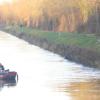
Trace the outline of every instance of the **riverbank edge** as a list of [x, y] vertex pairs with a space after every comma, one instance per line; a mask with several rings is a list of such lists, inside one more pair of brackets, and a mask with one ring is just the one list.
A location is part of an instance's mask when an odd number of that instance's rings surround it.
[[[44, 37], [44, 39], [37, 36], [31, 36], [27, 34], [23, 33], [9, 32], [8, 33], [15, 36], [28, 42], [31, 44], [33, 44], [42, 48], [46, 50], [48, 50], [54, 53], [58, 54], [67, 59], [74, 62], [82, 64], [86, 66], [100, 68], [100, 53], [97, 52], [93, 50], [85, 48], [75, 47], [77, 46], [63, 45], [59, 44], [51, 43], [46, 39]], [[8, 31], [2, 30], [3, 31], [7, 32]]]

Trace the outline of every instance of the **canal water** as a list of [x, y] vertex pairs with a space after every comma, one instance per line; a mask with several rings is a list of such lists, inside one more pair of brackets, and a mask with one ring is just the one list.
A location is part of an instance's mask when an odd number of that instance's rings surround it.
[[9, 69], [12, 71], [17, 71], [18, 73], [19, 78], [18, 82], [7, 82], [0, 80], [0, 99], [3, 100], [21, 100], [19, 99], [26, 100], [100, 100], [100, 70], [94, 68], [90, 68], [82, 65], [71, 62], [63, 58], [58, 55], [42, 49], [36, 46], [30, 44], [22, 40], [3, 32], [0, 32], [0, 61], [5, 67], [5, 69]]

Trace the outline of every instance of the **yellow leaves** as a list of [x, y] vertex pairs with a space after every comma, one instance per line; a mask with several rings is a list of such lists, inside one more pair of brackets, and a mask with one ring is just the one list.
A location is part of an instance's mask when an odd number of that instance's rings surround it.
[[66, 18], [63, 14], [60, 19], [59, 31], [62, 32], [66, 30], [66, 22], [67, 24]]
[[79, 0], [81, 1], [77, 0], [76, 1], [77, 4], [75, 4], [79, 7], [80, 11], [81, 15], [82, 14], [84, 24], [86, 22], [87, 22], [89, 16], [93, 8], [92, 4], [91, 6], [91, 1], [89, 0]]
[[87, 0], [58, 0], [60, 1], [56, 0], [14, 0], [14, 3], [11, 5], [10, 6], [11, 9], [10, 10], [8, 5], [6, 5], [4, 6], [3, 11], [7, 16], [8, 14], [12, 9], [12, 11], [14, 14], [15, 15], [18, 17], [22, 18], [23, 20], [24, 16], [26, 19], [26, 17], [28, 18], [30, 16], [34, 17], [38, 17], [41, 16], [42, 13], [44, 9], [45, 9], [49, 16], [53, 17], [56, 16], [61, 16], [63, 14], [67, 14], [67, 10], [70, 9], [79, 8], [84, 20], [84, 22], [86, 22], [88, 18], [89, 11], [91, 10], [88, 4]]
[[[9, 20], [9, 18], [13, 20], [14, 19], [16, 19], [16, 21], [20, 21], [24, 23], [30, 23], [30, 19], [33, 23], [31, 24], [38, 23], [41, 25], [35, 25], [40, 27], [42, 25], [46, 26], [57, 27], [55, 28], [60, 30], [58, 31], [71, 31], [71, 32], [75, 30], [78, 25], [86, 23], [94, 6], [92, 6], [90, 0], [14, 0], [13, 4], [7, 4], [0, 6], [0, 13], [2, 13], [2, 17]], [[43, 24], [46, 23], [46, 25]], [[46, 19], [47, 17], [47, 21]], [[53, 27], [52, 29], [54, 29]], [[47, 25], [48, 24], [50, 25]]]

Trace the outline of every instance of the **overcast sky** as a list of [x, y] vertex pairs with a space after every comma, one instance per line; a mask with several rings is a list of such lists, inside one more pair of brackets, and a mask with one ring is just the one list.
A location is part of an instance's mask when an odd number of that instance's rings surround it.
[[14, 0], [0, 0], [0, 4], [7, 2], [12, 2]]

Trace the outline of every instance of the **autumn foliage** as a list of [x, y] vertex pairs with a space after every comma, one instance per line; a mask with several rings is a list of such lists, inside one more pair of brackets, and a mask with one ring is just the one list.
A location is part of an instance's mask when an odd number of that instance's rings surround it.
[[[26, 25], [24, 26], [35, 28], [44, 29], [42, 30], [58, 31], [75, 32], [75, 31], [90, 32], [99, 32], [98, 26], [99, 28], [100, 26], [100, 10], [99, 5], [100, 7], [98, 0], [14, 0], [13, 3], [9, 4], [8, 3], [1, 5], [0, 6], [0, 23], [11, 24]], [[91, 29], [94, 28], [94, 31]], [[96, 23], [95, 24], [95, 25], [92, 24]]]

